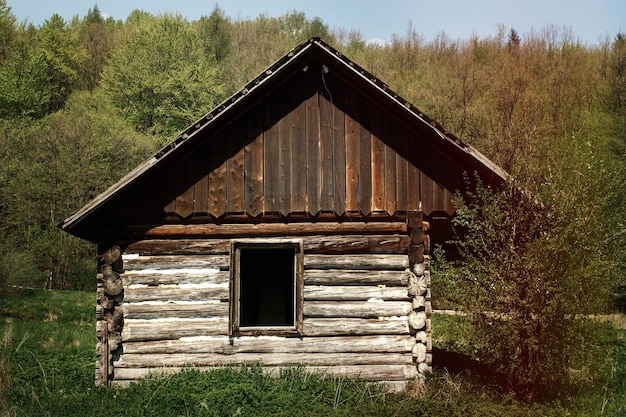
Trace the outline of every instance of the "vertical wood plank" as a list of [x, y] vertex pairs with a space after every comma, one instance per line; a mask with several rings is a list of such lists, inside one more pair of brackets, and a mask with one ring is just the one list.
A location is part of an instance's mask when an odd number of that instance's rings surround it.
[[419, 210], [422, 198], [421, 191], [422, 149], [421, 151], [422, 146], [419, 137], [416, 137], [420, 132], [407, 132], [408, 134], [405, 140], [407, 144], [408, 166], [407, 208], [407, 210]]
[[385, 163], [385, 184], [384, 188], [385, 194], [385, 209], [388, 214], [392, 215], [396, 213], [397, 208], [396, 179], [396, 155], [397, 143], [395, 123], [390, 123], [386, 122], [384, 125]]
[[329, 78], [329, 89], [333, 95], [333, 100], [332, 105], [334, 117], [333, 118], [333, 159], [334, 165], [333, 169], [334, 193], [334, 210], [337, 215], [341, 215], [345, 212], [346, 200], [346, 133], [345, 96], [345, 88], [335, 77]]
[[429, 146], [427, 149], [427, 145], [424, 145], [422, 149], [424, 154], [422, 158], [422, 166], [420, 184], [421, 194], [422, 210], [426, 215], [430, 215], [433, 209], [433, 192], [434, 188], [433, 173], [433, 153]]
[[401, 210], [406, 210], [408, 202], [407, 196], [408, 188], [408, 163], [407, 159], [408, 149], [408, 136], [403, 126], [397, 125], [396, 124], [394, 132], [397, 142], [396, 165], [396, 183], [397, 207]]
[[280, 182], [279, 176], [280, 172], [278, 163], [279, 159], [279, 146], [278, 129], [275, 124], [277, 111], [276, 106], [278, 105], [275, 98], [267, 100], [264, 105], [264, 171], [263, 175], [264, 179], [264, 204], [266, 212], [278, 212], [280, 209]]
[[253, 216], [257, 216], [263, 212], [263, 191], [264, 187], [263, 182], [263, 122], [262, 113], [258, 108], [252, 110], [249, 115], [246, 125], [246, 140], [247, 144], [244, 151], [244, 166], [245, 206], [248, 213]]
[[284, 97], [278, 105], [280, 119], [276, 124], [278, 132], [278, 189], [279, 211], [283, 216], [287, 216], [291, 211], [291, 164], [292, 160], [291, 137], [291, 127], [293, 123], [293, 112], [287, 113], [289, 99], [291, 95], [284, 87], [280, 96]]
[[444, 158], [441, 158], [438, 153], [433, 153], [432, 156], [434, 177], [433, 186], [433, 210], [443, 210], [445, 207], [446, 190], [443, 185], [445, 182], [446, 173], [450, 168], [450, 166], [444, 166]]
[[194, 158], [190, 157], [185, 162], [180, 164], [176, 170], [177, 186], [176, 209], [176, 214], [183, 218], [190, 217], [193, 211], [194, 186], [192, 182], [193, 166]]
[[227, 169], [227, 212], [234, 213], [240, 213], [244, 211], [243, 194], [244, 196], [244, 160], [243, 137], [243, 130], [240, 123], [234, 123], [228, 130], [228, 135], [227, 154], [228, 158]]
[[372, 210], [385, 210], [385, 204], [385, 146], [381, 138], [382, 136], [383, 125], [382, 114], [378, 113], [372, 115], [372, 133], [371, 137], [372, 149], [371, 148], [372, 156]]
[[370, 113], [369, 109], [370, 103], [363, 99], [359, 104], [359, 121], [360, 119], [359, 133], [359, 204], [362, 214], [366, 216], [370, 215], [372, 210], [372, 167], [371, 134], [369, 130], [370, 122]]
[[298, 105], [293, 111], [291, 128], [290, 132], [292, 148], [291, 161], [291, 206], [293, 212], [306, 212], [307, 176], [306, 166], [307, 162], [306, 135], [306, 98], [299, 94], [300, 99]]
[[163, 178], [163, 190], [166, 194], [168, 203], [164, 206], [164, 212], [167, 214], [174, 214], [176, 211], [177, 182], [177, 179], [175, 174], [176, 170], [170, 170]]
[[358, 211], [359, 207], [358, 192], [359, 188], [359, 133], [360, 127], [357, 120], [354, 119], [357, 115], [358, 108], [357, 103], [358, 96], [354, 93], [346, 97], [346, 107], [347, 111], [346, 118], [346, 195], [345, 199], [346, 203], [346, 211], [353, 212]]
[[314, 74], [310, 74], [306, 84], [306, 88], [309, 93], [306, 102], [306, 131], [307, 153], [307, 202], [309, 214], [316, 216], [320, 211], [319, 195], [320, 191], [319, 186], [319, 171], [320, 167], [319, 158], [320, 128], [318, 94], [316, 84], [313, 78]]
[[209, 158], [209, 167], [210, 171], [209, 178], [209, 214], [218, 217], [222, 216], [226, 211], [226, 162], [225, 157], [226, 151], [225, 144], [226, 138], [222, 135], [212, 141], [211, 151]]
[[[320, 209], [327, 212], [334, 210], [335, 189], [334, 164], [334, 137], [335, 133], [334, 118], [334, 107], [330, 101], [330, 97], [326, 88], [323, 88], [319, 95], [320, 127], [320, 167], [319, 174], [321, 190], [320, 199]], [[328, 74], [324, 77], [329, 78]]]
[[207, 147], [203, 146], [195, 155], [193, 165], [195, 174], [194, 175], [197, 180], [194, 185], [194, 209], [193, 207], [194, 214], [206, 215], [208, 212], [208, 164], [207, 160], [208, 156]]

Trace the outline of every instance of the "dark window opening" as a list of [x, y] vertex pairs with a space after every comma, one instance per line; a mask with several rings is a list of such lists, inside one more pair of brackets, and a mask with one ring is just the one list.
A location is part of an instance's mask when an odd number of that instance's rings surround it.
[[255, 327], [294, 326], [295, 320], [296, 257], [294, 248], [272, 248], [251, 246], [240, 248], [239, 259], [239, 327]]

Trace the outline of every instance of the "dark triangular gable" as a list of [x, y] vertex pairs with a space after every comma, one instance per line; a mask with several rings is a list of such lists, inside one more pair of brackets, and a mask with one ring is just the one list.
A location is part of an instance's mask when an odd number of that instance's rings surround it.
[[93, 241], [100, 241], [112, 237], [103, 235], [130, 225], [226, 221], [230, 219], [260, 221], [270, 218], [295, 221], [328, 217], [350, 220], [399, 216], [408, 211], [422, 209], [427, 216], [434, 213], [453, 214], [452, 198], [455, 191], [464, 187], [463, 173], [476, 171], [488, 182], [500, 182], [507, 176], [500, 169], [470, 147], [458, 141], [375, 78], [319, 39], [312, 39], [295, 48], [220, 106], [183, 132], [176, 140], [104, 193], [61, 224], [62, 229]]

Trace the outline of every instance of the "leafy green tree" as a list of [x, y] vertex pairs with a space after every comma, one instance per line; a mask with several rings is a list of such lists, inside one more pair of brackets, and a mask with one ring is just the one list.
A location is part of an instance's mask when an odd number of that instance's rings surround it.
[[219, 62], [223, 61], [229, 53], [231, 48], [231, 24], [224, 11], [216, 4], [212, 12], [208, 17], [203, 16], [194, 24], [197, 28], [200, 38], [204, 42], [206, 53], [214, 57]]
[[65, 21], [58, 15], [54, 15], [38, 30], [31, 27], [22, 30], [11, 51], [0, 71], [0, 117], [7, 119], [26, 119], [39, 118], [61, 108], [69, 95], [78, 84], [78, 69], [87, 58], [85, 51], [80, 44], [77, 32], [66, 25]]
[[[28, 254], [34, 258], [43, 278], [52, 276], [56, 288], [84, 288], [93, 284], [93, 262], [94, 250], [90, 245], [59, 230], [56, 226], [63, 219], [77, 210], [122, 176], [155, 150], [148, 137], [137, 133], [117, 116], [117, 112], [102, 93], [76, 92], [71, 96], [63, 110], [56, 112], [25, 128], [7, 130], [3, 158], [4, 181], [0, 186], [0, 195], [2, 202], [2, 221], [0, 231], [4, 236], [3, 244], [14, 253]], [[87, 270], [92, 271], [87, 276], [83, 274]]]
[[205, 54], [203, 41], [186, 20], [179, 16], [166, 15], [155, 17], [137, 14], [133, 20], [126, 39], [122, 40], [113, 53], [104, 71], [102, 81], [104, 89], [115, 105], [137, 130], [154, 135], [156, 143], [163, 144], [174, 135], [225, 98], [224, 88], [220, 79], [220, 69], [216, 64], [215, 56]]
[[89, 57], [80, 68], [79, 74], [82, 81], [81, 84], [90, 91], [98, 86], [100, 82], [103, 69], [111, 54], [116, 45], [117, 34], [121, 30], [118, 26], [118, 23], [111, 19], [104, 19], [96, 5], [94, 8], [88, 10], [87, 15], [77, 24], [81, 41]]
[[8, 6], [6, 0], [0, 0], [0, 66], [8, 55], [10, 51], [17, 32], [16, 22], [17, 20], [11, 11], [11, 7]]

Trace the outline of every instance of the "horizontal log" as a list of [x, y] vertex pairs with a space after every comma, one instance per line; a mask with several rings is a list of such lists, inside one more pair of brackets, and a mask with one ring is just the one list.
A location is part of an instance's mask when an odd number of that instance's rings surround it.
[[289, 353], [322, 353], [327, 354], [342, 353], [406, 353], [411, 352], [416, 340], [409, 335], [399, 336], [388, 335], [390, 336], [350, 336], [286, 338], [280, 337], [237, 337], [232, 339], [227, 336], [201, 337], [170, 340], [139, 342], [128, 342], [123, 344], [123, 352], [137, 354], [194, 353], [217, 353], [231, 355], [241, 353], [272, 353], [276, 352]]
[[126, 287], [124, 290], [124, 303], [151, 301], [199, 301], [218, 300], [224, 302], [228, 301], [229, 297], [229, 290], [228, 285], [217, 285], [212, 287], [206, 287], [186, 288], [176, 287], [172, 288], [168, 287], [140, 287], [142, 288]]
[[[317, 235], [307, 236], [303, 238], [304, 251], [308, 253], [331, 253], [335, 254], [352, 253], [390, 253], [401, 254], [406, 253], [406, 248], [411, 238], [405, 234], [388, 234], [386, 235]], [[161, 255], [228, 254], [230, 250], [231, 239], [208, 239], [160, 239], [144, 240], [126, 243], [126, 252], [144, 255]], [[291, 239], [297, 237], [285, 237]]]
[[[384, 254], [347, 254], [342, 256], [330, 255], [304, 255], [304, 267], [310, 269], [332, 269], [373, 270], [403, 270], [409, 266], [408, 257], [404, 255]], [[125, 270], [158, 269], [167, 269], [184, 267], [186, 268], [213, 267], [228, 271], [230, 264], [230, 257], [226, 255], [180, 255], [142, 256], [125, 256]]]
[[123, 354], [114, 364], [115, 368], [131, 368], [200, 366], [228, 366], [258, 363], [268, 366], [295, 366], [299, 365], [316, 366], [382, 365], [408, 365], [412, 363], [413, 359], [411, 354], [385, 353], [337, 353], [330, 355], [323, 353], [241, 353], [234, 355], [228, 355], [216, 353], [199, 353], [193, 354], [183, 353], [161, 354]]
[[408, 300], [408, 295], [406, 287], [363, 286], [317, 286], [305, 285], [303, 292], [305, 301], [366, 301], [372, 299], [378, 299], [386, 301], [404, 301]]
[[332, 256], [334, 255], [304, 255], [304, 265], [305, 269], [339, 269], [362, 270], [403, 270], [409, 266], [408, 257], [405, 255], [383, 255], [377, 254]]
[[229, 303], [224, 302], [152, 302], [150, 303], [125, 303], [120, 307], [125, 319], [148, 319], [171, 318], [197, 318], [226, 317], [229, 313]]
[[183, 255], [206, 254], [222, 255], [230, 253], [231, 239], [213, 239], [207, 238], [205, 239], [151, 239], [127, 242], [122, 242], [126, 253], [134, 253], [142, 255]]
[[124, 257], [124, 266], [127, 271], [147, 269], [153, 270], [158, 269], [180, 269], [181, 267], [188, 268], [218, 268], [222, 270], [228, 270], [230, 266], [230, 257], [227, 255], [174, 255], [152, 256], [147, 256], [132, 254], [126, 254]]
[[344, 318], [305, 318], [303, 321], [303, 336], [338, 336], [361, 335], [402, 335], [409, 334], [408, 322], [406, 317], [398, 318], [370, 319]]
[[129, 271], [121, 275], [124, 285], [150, 285], [154, 286], [159, 285], [202, 284], [221, 284], [228, 283], [230, 278], [230, 273], [227, 271], [221, 271], [216, 268], [182, 268], [178, 269], [146, 269], [133, 271]]
[[331, 269], [321, 270], [309, 269], [304, 272], [304, 283], [310, 285], [370, 285], [401, 286], [406, 287], [408, 283], [409, 272], [403, 271], [378, 271], [356, 270], [341, 270]]
[[210, 238], [227, 237], [227, 238], [256, 236], [323, 235], [354, 234], [388, 234], [395, 233], [406, 234], [408, 230], [405, 222], [319, 222], [315, 223], [303, 222], [301, 223], [263, 223], [255, 224], [247, 223], [177, 225], [161, 225], [149, 227], [143, 226], [129, 226], [124, 234], [131, 238], [171, 238], [175, 237], [188, 238]]
[[200, 319], [163, 319], [153, 320], [133, 319], [125, 320], [122, 332], [122, 341], [139, 341], [158, 340], [177, 339], [182, 337], [199, 336], [228, 335], [228, 317], [218, 317], [220, 318]]
[[[351, 378], [360, 378], [364, 380], [375, 381], [403, 381], [412, 379], [417, 377], [417, 371], [415, 365], [357, 365], [355, 366], [311, 366], [306, 367], [307, 371]], [[120, 368], [115, 370], [115, 381], [119, 382], [129, 380], [134, 380], [146, 377], [150, 374], [167, 374], [182, 371], [185, 367], [162, 367], [158, 368]], [[284, 367], [266, 367], [264, 371], [277, 376]], [[194, 367], [195, 369], [210, 371], [216, 367]]]
[[402, 301], [387, 301], [385, 302], [305, 302], [303, 306], [304, 316], [307, 317], [337, 318], [341, 317], [354, 318], [373, 318], [399, 316], [407, 316], [412, 310], [412, 306], [410, 302]]

